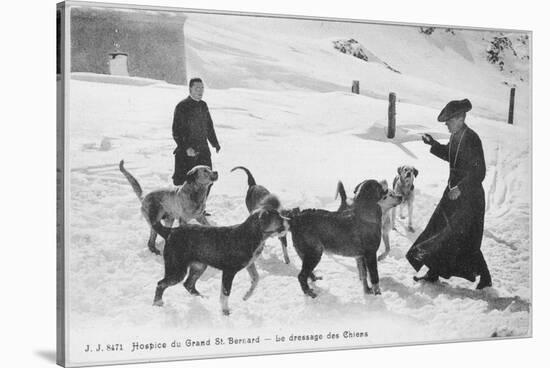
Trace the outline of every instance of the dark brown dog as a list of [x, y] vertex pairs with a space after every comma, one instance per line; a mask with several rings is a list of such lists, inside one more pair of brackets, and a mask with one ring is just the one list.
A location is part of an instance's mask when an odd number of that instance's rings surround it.
[[[177, 228], [165, 228], [159, 221], [152, 226], [166, 241], [164, 252], [165, 274], [164, 278], [158, 282], [153, 304], [159, 306], [163, 305], [162, 297], [165, 289], [183, 281], [189, 269], [189, 275], [184, 283], [185, 288], [193, 295], [200, 295], [195, 286], [196, 282], [209, 265], [222, 271], [222, 285], [220, 299], [224, 315], [229, 315], [228, 298], [230, 294], [233, 280], [237, 272], [252, 265], [263, 249], [265, 241], [268, 237], [284, 235], [289, 227], [287, 220], [280, 215], [278, 211], [270, 208], [260, 208], [252, 213], [242, 224], [238, 225], [221, 227], [185, 224]], [[247, 299], [252, 293], [257, 284], [253, 278], [251, 286], [243, 299]]]
[[[402, 202], [402, 196], [397, 194], [395, 191], [388, 189], [388, 184], [386, 180], [379, 181], [384, 191], [384, 196], [378, 203], [382, 211], [382, 237], [385, 247], [384, 252], [378, 256], [378, 261], [382, 260], [390, 253], [390, 242], [389, 233], [392, 227], [392, 223], [390, 217], [390, 210], [391, 210]], [[337, 193], [341, 198], [341, 203], [338, 211], [343, 211], [352, 208], [353, 201], [348, 201], [345, 189], [342, 182], [339, 180], [337, 187]], [[354, 193], [356, 193], [358, 188], [365, 182], [363, 182], [356, 187]]]
[[[321, 258], [324, 251], [338, 255], [356, 258], [359, 275], [363, 284], [364, 292], [368, 294], [380, 294], [376, 252], [379, 247], [381, 239], [381, 223], [382, 211], [378, 202], [384, 197], [384, 190], [381, 184], [374, 180], [368, 180], [357, 186], [357, 194], [350, 209], [346, 210], [333, 212], [316, 209], [309, 209], [292, 216], [289, 222], [294, 246], [302, 261], [302, 268], [298, 276], [299, 283], [304, 293], [312, 297], [317, 297], [316, 293], [308, 286], [308, 281]], [[369, 273], [372, 285], [372, 290], [368, 283], [366, 273]]]
[[[265, 205], [265, 202], [273, 198], [270, 194], [269, 190], [264, 187], [264, 186], [256, 184], [256, 182], [250, 171], [246, 167], [240, 166], [232, 168], [231, 172], [232, 172], [238, 169], [243, 170], [247, 174], [248, 180], [248, 187], [245, 199], [245, 203], [250, 214], [251, 213], [260, 207]], [[286, 236], [279, 238], [282, 248], [284, 260], [285, 264], [289, 264], [290, 262], [287, 249], [287, 241]], [[280, 205], [276, 208], [274, 203], [269, 204], [274, 208], [280, 211], [281, 210]]]

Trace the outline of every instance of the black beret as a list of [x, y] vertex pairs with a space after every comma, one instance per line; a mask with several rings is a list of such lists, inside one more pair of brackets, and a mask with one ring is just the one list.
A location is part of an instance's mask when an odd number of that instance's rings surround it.
[[471, 103], [467, 98], [462, 100], [454, 100], [448, 103], [444, 108], [439, 115], [437, 119], [440, 122], [445, 122], [457, 115], [461, 113], [470, 111], [473, 108]]

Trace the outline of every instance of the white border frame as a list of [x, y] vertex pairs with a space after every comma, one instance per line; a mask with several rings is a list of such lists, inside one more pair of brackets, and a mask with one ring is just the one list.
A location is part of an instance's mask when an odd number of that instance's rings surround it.
[[[4, 291], [2, 341], [4, 345], [3, 363], [4, 367], [52, 367], [55, 363], [55, 219], [56, 162], [55, 131], [55, 87], [53, 76], [55, 65], [55, 26], [53, 14], [57, 0], [27, 0], [3, 4], [3, 50], [19, 57], [2, 58], [3, 90], [9, 92], [2, 109], [4, 142], [0, 147], [2, 153], [3, 175], [0, 184], [3, 194], [33, 193], [33, 219], [29, 218], [29, 206], [21, 207], [21, 195], [9, 195], [3, 205], [5, 260], [1, 269], [5, 287]], [[328, 15], [343, 18], [355, 17], [404, 21], [457, 23], [478, 26], [489, 24], [494, 27], [531, 29], [534, 33], [533, 82], [533, 229], [533, 291], [537, 312], [534, 316], [534, 337], [530, 339], [446, 345], [411, 346], [388, 350], [380, 349], [337, 351], [309, 354], [295, 354], [172, 363], [157, 363], [153, 367], [218, 368], [222, 363], [225, 368], [300, 366], [333, 367], [343, 364], [367, 364], [379, 367], [439, 367], [446, 358], [446, 368], [492, 366], [505, 367], [536, 366], [546, 359], [550, 338], [545, 330], [550, 326], [550, 295], [547, 284], [550, 249], [546, 244], [547, 213], [550, 203], [546, 188], [550, 178], [547, 168], [550, 146], [547, 142], [550, 128], [547, 122], [547, 84], [550, 80], [550, 70], [545, 63], [550, 57], [550, 28], [545, 4], [541, 2], [508, 0], [464, 0], [450, 11], [449, 3], [435, 0], [394, 0], [390, 2], [342, 0], [335, 2], [320, 2], [312, 0], [283, 0], [263, 2], [247, 0], [113, 0], [122, 3], [155, 3], [168, 6], [182, 6], [239, 11], [247, 9], [256, 12]], [[27, 261], [33, 272], [21, 274], [19, 251], [33, 254]], [[137, 364], [133, 367], [151, 368], [149, 364]]]

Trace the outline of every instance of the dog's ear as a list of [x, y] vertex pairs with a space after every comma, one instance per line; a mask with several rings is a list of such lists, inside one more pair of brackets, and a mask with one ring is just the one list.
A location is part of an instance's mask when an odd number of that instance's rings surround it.
[[260, 201], [260, 207], [271, 209], [279, 210], [281, 208], [281, 204], [280, 201], [277, 196], [273, 195], [274, 194], [269, 194]]
[[258, 212], [258, 218], [262, 226], [263, 226], [265, 220], [266, 214], [266, 210], [262, 208], [260, 208]]
[[196, 180], [199, 169], [199, 168], [200, 167], [196, 166], [187, 172], [187, 180], [191, 181], [195, 181]]
[[384, 191], [379, 181], [373, 180], [367, 180], [356, 186], [357, 192], [355, 199], [355, 201], [379, 201], [383, 196]]
[[354, 194], [358, 194], [357, 193], [360, 188], [366, 181], [366, 180], [362, 182], [357, 185], [354, 189]]
[[413, 167], [413, 173], [415, 177], [417, 177], [419, 172], [416, 168]]
[[258, 218], [262, 229], [266, 229], [270, 224], [272, 219], [272, 215], [274, 210], [270, 209], [260, 209]]
[[[377, 201], [383, 198], [387, 192], [388, 188], [387, 187], [387, 182], [384, 180], [379, 182], [375, 180], [371, 181], [373, 182], [371, 188], [371, 193], [376, 193], [375, 197], [373, 194], [373, 199]], [[385, 187], [383, 183], [383, 182], [385, 182]]]
[[397, 168], [397, 172], [400, 177], [403, 169], [403, 166], [401, 166]]

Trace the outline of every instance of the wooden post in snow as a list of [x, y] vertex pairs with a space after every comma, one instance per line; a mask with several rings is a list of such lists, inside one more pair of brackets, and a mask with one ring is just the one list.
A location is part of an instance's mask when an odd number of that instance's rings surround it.
[[352, 86], [352, 93], [359, 94], [360, 92], [359, 86], [359, 82], [358, 80], [354, 80]]
[[396, 109], [395, 107], [396, 97], [395, 93], [391, 92], [389, 95], [388, 121], [387, 137], [391, 139], [395, 137], [396, 127]]
[[515, 87], [512, 87], [510, 93], [509, 111], [508, 120], [508, 124], [513, 124], [514, 112], [515, 93]]

